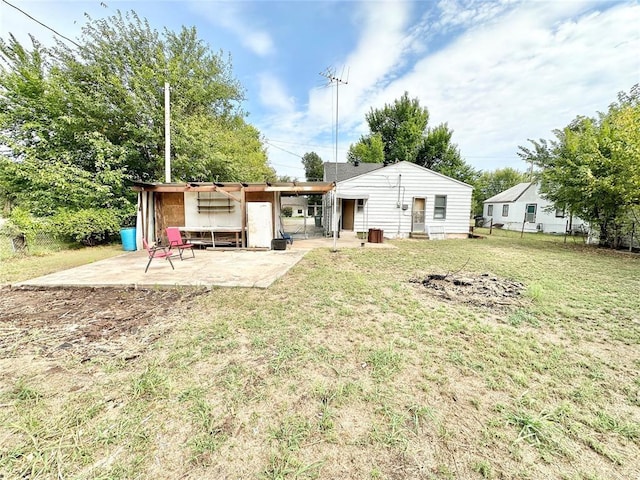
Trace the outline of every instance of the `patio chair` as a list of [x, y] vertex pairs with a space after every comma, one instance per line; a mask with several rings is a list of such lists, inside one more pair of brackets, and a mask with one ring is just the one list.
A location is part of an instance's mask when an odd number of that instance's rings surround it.
[[179, 253], [180, 259], [183, 260], [183, 250], [191, 249], [192, 254], [192, 258], [195, 258], [195, 254], [193, 249], [194, 245], [188, 242], [183, 241], [180, 231], [177, 227], [167, 227], [166, 232], [169, 243], [169, 249], [177, 248]]
[[286, 243], [293, 244], [293, 237], [289, 234], [286, 233], [282, 230], [279, 231], [281, 238], [286, 240]]
[[158, 246], [150, 246], [147, 241], [143, 237], [143, 245], [148, 254], [149, 260], [145, 269], [145, 274], [154, 258], [164, 258], [170, 262], [172, 269], [175, 269], [171, 260], [172, 252], [167, 250], [166, 247]]

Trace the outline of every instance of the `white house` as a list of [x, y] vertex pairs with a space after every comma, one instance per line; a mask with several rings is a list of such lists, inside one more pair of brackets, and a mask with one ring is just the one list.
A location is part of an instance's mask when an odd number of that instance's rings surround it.
[[386, 166], [379, 164], [345, 164], [325, 163], [325, 182], [335, 181], [337, 171], [336, 189], [327, 194], [324, 212], [325, 228], [332, 231], [333, 202], [336, 201], [336, 218], [340, 231], [366, 232], [370, 229], [382, 229], [386, 238], [402, 238], [427, 234], [431, 238], [464, 238], [468, 237], [471, 206], [472, 186], [412, 163], [404, 161]]
[[281, 199], [281, 205], [282, 209], [287, 208], [291, 208], [291, 217], [303, 217], [308, 216], [308, 202], [306, 196], [283, 196]]
[[483, 215], [486, 226], [492, 221], [494, 224], [502, 224], [505, 229], [522, 231], [523, 227], [525, 232], [562, 233], [579, 229], [585, 222], [577, 217], [573, 217], [561, 208], [556, 208], [553, 203], [541, 196], [538, 184], [534, 182], [524, 182], [516, 185], [484, 201]]

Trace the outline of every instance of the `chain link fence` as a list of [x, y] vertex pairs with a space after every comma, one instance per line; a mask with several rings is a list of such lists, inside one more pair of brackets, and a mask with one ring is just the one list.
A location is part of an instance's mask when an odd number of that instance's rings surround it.
[[12, 236], [0, 234], [0, 260], [9, 259], [15, 257], [32, 256], [61, 251], [69, 248], [69, 243], [49, 233], [43, 232], [39, 232], [33, 238], [28, 240], [23, 236]]

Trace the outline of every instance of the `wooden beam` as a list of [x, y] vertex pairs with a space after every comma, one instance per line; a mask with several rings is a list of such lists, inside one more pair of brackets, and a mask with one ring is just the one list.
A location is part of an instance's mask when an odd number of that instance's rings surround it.
[[133, 186], [131, 190], [138, 191], [166, 192], [168, 193], [191, 192], [219, 192], [224, 193], [241, 191], [243, 187], [239, 185], [220, 187], [213, 185], [194, 186], [182, 185], [159, 185], [155, 186]]
[[[219, 193], [237, 202], [241, 202], [241, 199], [238, 199], [236, 196], [232, 195], [226, 191], [221, 189], [220, 187], [214, 187], [217, 189], [213, 192]], [[240, 188], [240, 189], [236, 191], [240, 191], [242, 198], [244, 189]]]
[[326, 193], [333, 190], [333, 186], [271, 186], [250, 186], [244, 188], [245, 192], [280, 192], [301, 194], [308, 193]]
[[246, 238], [246, 230], [247, 226], [246, 222], [247, 218], [246, 211], [246, 202], [245, 191], [243, 188], [241, 191], [240, 205], [241, 205], [241, 244], [242, 248], [247, 247]]
[[144, 191], [177, 193], [178, 192], [219, 192], [226, 195], [232, 192], [276, 192], [298, 194], [316, 193], [320, 194], [329, 192], [335, 188], [335, 184], [323, 183], [315, 185], [308, 183], [306, 184], [280, 184], [276, 185], [256, 184], [249, 184], [245, 187], [239, 184], [221, 186], [217, 186], [212, 184], [203, 185], [199, 184], [168, 184], [146, 185], [135, 185], [131, 189], [138, 192]]

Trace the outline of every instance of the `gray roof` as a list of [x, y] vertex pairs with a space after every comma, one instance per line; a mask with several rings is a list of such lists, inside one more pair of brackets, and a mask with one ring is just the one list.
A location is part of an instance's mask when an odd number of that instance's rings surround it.
[[498, 194], [491, 197], [484, 201], [484, 203], [501, 203], [512, 202], [517, 201], [520, 197], [533, 183], [531, 182], [523, 182], [525, 183], [520, 183]]
[[281, 196], [281, 206], [296, 206], [303, 207], [307, 206], [307, 198], [303, 196]]
[[[354, 163], [326, 162], [324, 164], [324, 182], [331, 182], [335, 181], [339, 182], [373, 171], [383, 167], [383, 163], [360, 163], [356, 166]], [[337, 169], [337, 181], [336, 178], [336, 167]]]

